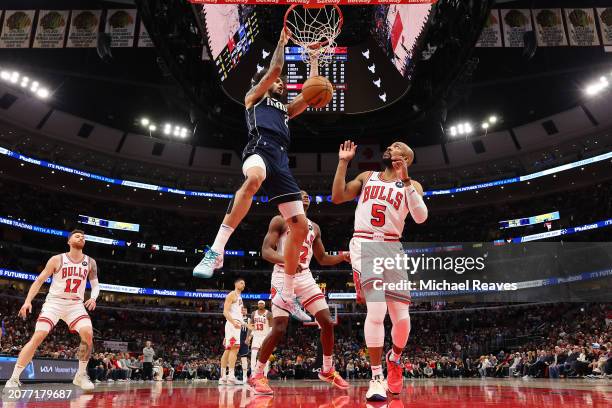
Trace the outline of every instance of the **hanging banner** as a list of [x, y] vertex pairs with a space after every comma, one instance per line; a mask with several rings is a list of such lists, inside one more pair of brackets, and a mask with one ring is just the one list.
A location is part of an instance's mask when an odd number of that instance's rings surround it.
[[502, 47], [501, 28], [498, 9], [492, 9], [482, 31], [479, 39], [476, 45], [478, 47]]
[[138, 41], [138, 45], [136, 45], [140, 48], [145, 48], [154, 47], [154, 45], [145, 26], [143, 22], [141, 20], [140, 25]]
[[596, 9], [601, 29], [603, 44], [608, 46], [612, 44], [612, 6], [607, 8], [600, 8]]
[[564, 9], [568, 30], [570, 45], [575, 46], [595, 46], [600, 45], [599, 38], [596, 29], [593, 9], [572, 8], [568, 9]]
[[33, 48], [63, 48], [65, 36], [69, 13], [67, 10], [40, 10], [39, 13], [38, 23], [34, 40]]
[[29, 48], [33, 22], [36, 10], [6, 10], [1, 34], [0, 35], [0, 48]]
[[134, 43], [134, 37], [137, 9], [112, 9], [107, 11], [107, 15], [105, 32], [111, 35], [111, 47], [133, 47]]
[[537, 42], [539, 46], [546, 47], [550, 47], [567, 46], [568, 44], [563, 22], [562, 9], [533, 9], [532, 11], [536, 29]]
[[504, 30], [503, 28], [505, 47], [517, 47], [524, 48], [524, 36], [526, 32], [532, 30], [531, 15], [529, 9], [502, 9], [501, 12]]
[[101, 10], [73, 10], [71, 19], [69, 35], [68, 37], [67, 48], [91, 48], [96, 47], [100, 22]]

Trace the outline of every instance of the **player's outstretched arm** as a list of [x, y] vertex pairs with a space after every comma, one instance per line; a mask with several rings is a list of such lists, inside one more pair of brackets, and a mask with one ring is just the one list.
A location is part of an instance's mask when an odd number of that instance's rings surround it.
[[339, 161], [333, 182], [332, 191], [332, 203], [339, 204], [353, 200], [360, 194], [362, 187], [367, 177], [368, 172], [364, 172], [360, 174], [353, 180], [346, 184], [346, 174], [349, 162], [354, 158], [357, 146], [352, 141], [348, 140], [340, 145], [339, 154]]
[[284, 256], [277, 251], [278, 243], [284, 231], [285, 223], [284, 219], [280, 216], [275, 216], [270, 222], [268, 231], [264, 239], [262, 247], [262, 258], [273, 264], [284, 264]]
[[[287, 107], [289, 118], [295, 117], [302, 113], [307, 109], [308, 105], [305, 100], [301, 92], [292, 102], [287, 105]], [[319, 75], [318, 64], [318, 58], [313, 58], [310, 62], [310, 73], [309, 78], [315, 77]]]
[[83, 304], [88, 310], [92, 311], [96, 308], [96, 304], [100, 291], [99, 283], [98, 278], [98, 269], [96, 261], [92, 258], [90, 258], [90, 270], [88, 275], [91, 287], [90, 299], [89, 299]]
[[31, 313], [32, 309], [32, 305], [31, 303], [38, 293], [44, 282], [60, 267], [61, 263], [61, 255], [55, 255], [48, 260], [46, 266], [36, 279], [31, 285], [26, 298], [18, 314], [21, 317], [25, 319], [27, 317], [27, 313]]
[[336, 265], [344, 261], [349, 262], [349, 256], [344, 254], [338, 255], [329, 255], [326, 253], [324, 245], [322, 241], [320, 228], [317, 223], [313, 223], [315, 231], [315, 238], [313, 242], [313, 254], [318, 263], [322, 266], [329, 266]]
[[259, 101], [265, 94], [270, 87], [280, 76], [282, 72], [284, 64], [284, 48], [288, 41], [289, 36], [285, 29], [283, 29], [280, 36], [277, 46], [272, 56], [269, 68], [267, 72], [262, 79], [249, 90], [245, 97], [245, 105], [247, 109], [251, 107]]

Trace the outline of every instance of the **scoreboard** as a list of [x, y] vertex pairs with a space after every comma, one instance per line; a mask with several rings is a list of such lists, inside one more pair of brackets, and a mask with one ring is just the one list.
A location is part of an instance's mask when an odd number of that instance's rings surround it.
[[[331, 63], [319, 67], [319, 75], [324, 76], [330, 80], [334, 87], [334, 93], [331, 102], [324, 108], [319, 109], [309, 108], [306, 110], [314, 112], [345, 112], [345, 96], [347, 89], [346, 72], [346, 64], [348, 60], [348, 47], [335, 47]], [[287, 68], [287, 96], [289, 102], [299, 95], [304, 83], [310, 77], [310, 66], [302, 61], [301, 47], [287, 46], [285, 49], [285, 64]]]
[[221, 81], [225, 81], [230, 73], [240, 62], [244, 55], [248, 52], [259, 33], [259, 29], [256, 12], [247, 17], [243, 24], [238, 25], [236, 32], [228, 39], [224, 47], [216, 54], [213, 50], [213, 56]]

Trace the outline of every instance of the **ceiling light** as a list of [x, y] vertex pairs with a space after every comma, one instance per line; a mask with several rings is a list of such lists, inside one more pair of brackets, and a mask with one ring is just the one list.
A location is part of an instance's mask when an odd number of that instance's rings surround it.
[[490, 124], [489, 126], [489, 123], [485, 122], [483, 123], [482, 124], [482, 129], [486, 129], [485, 130], [489, 128]]
[[153, 132], [157, 130], [157, 127], [153, 124], [152, 124], [148, 127], [149, 131]]
[[493, 124], [497, 123], [498, 119], [497, 116], [493, 115], [489, 117], [489, 123]]
[[48, 97], [49, 95], [49, 91], [45, 88], [41, 88], [36, 91], [36, 95], [42, 99], [44, 99]]
[[147, 118], [142, 118], [141, 121], [141, 125], [144, 126], [148, 126], [150, 122], [151, 121]]

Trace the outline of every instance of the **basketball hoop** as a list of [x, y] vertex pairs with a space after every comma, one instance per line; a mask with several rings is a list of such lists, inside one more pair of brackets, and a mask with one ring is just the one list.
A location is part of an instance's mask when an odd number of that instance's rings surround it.
[[301, 47], [301, 53], [302, 59], [306, 64], [310, 64], [313, 59], [317, 59], [320, 66], [328, 65], [333, 59], [336, 45], [335, 40], [340, 33], [343, 23], [343, 16], [341, 10], [338, 5], [292, 5], [285, 14], [284, 21], [284, 27], [289, 31], [290, 39], [297, 45]]

